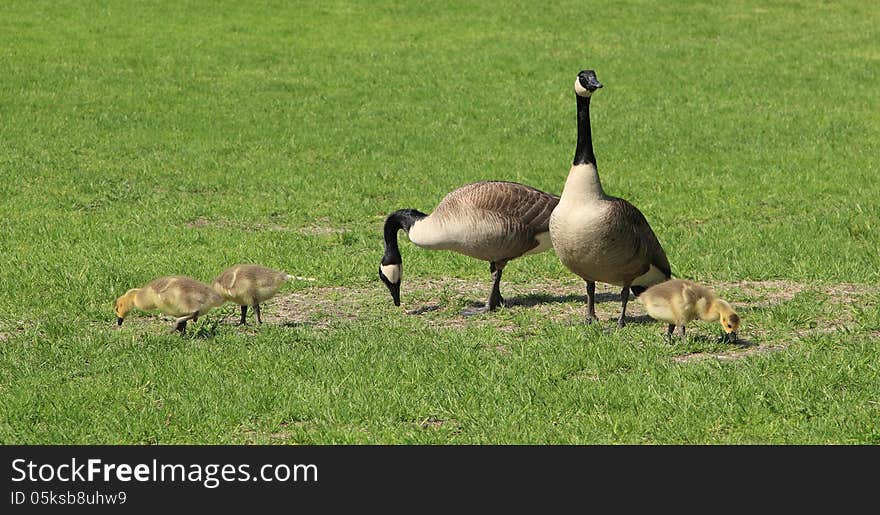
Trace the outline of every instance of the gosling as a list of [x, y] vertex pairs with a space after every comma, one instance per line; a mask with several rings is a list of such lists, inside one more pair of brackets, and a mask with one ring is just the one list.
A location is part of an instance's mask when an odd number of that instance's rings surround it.
[[116, 300], [115, 311], [117, 318], [117, 326], [121, 326], [128, 313], [134, 308], [145, 311], [158, 310], [164, 314], [176, 318], [171, 332], [179, 331], [181, 335], [185, 333], [188, 320], [197, 321], [199, 316], [224, 303], [223, 297], [218, 294], [208, 285], [189, 277], [183, 276], [166, 276], [155, 279], [141, 288], [130, 289], [123, 295]]
[[648, 288], [639, 297], [647, 312], [654, 319], [669, 323], [667, 334], [671, 339], [676, 326], [680, 327], [681, 342], [686, 342], [685, 325], [696, 318], [710, 322], [719, 321], [723, 329], [722, 340], [733, 343], [737, 342], [737, 334], [740, 324], [740, 317], [727, 302], [717, 297], [713, 291], [706, 287], [687, 280], [672, 279]]
[[260, 304], [273, 297], [284, 282], [295, 277], [280, 271], [258, 265], [246, 264], [239, 264], [225, 270], [215, 278], [212, 284], [214, 290], [224, 298], [241, 306], [241, 312], [240, 325], [246, 325], [246, 318], [248, 306], [252, 306], [258, 323], [262, 324]]

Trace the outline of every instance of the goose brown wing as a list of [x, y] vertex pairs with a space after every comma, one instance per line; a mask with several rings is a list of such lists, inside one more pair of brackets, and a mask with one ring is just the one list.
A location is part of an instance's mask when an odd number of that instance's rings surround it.
[[664, 250], [644, 215], [634, 206], [624, 199], [613, 198], [614, 208], [617, 213], [615, 217], [619, 219], [633, 231], [633, 254], [647, 256], [650, 264], [654, 266], [667, 276], [671, 277], [671, 268]]
[[457, 211], [461, 209], [490, 211], [514, 224], [526, 227], [536, 234], [548, 231], [550, 215], [559, 201], [559, 197], [519, 183], [499, 181], [484, 181], [464, 186], [448, 194], [434, 212], [436, 213]]

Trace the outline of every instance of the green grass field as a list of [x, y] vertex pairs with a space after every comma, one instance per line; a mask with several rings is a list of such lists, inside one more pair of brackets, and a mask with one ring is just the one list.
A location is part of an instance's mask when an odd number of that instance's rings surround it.
[[[835, 2], [555, 2], [551, 5], [491, 2], [224, 2], [6, 2], [0, 10], [0, 440], [5, 444], [284, 443], [679, 443], [880, 444], [880, 86], [880, 12], [870, 1]], [[711, 284], [740, 310], [747, 345], [717, 344], [718, 326], [695, 322], [688, 344], [662, 340], [663, 324], [646, 320], [637, 301], [630, 302], [633, 322], [614, 331], [618, 302], [602, 290], [601, 325], [585, 326], [584, 286], [549, 252], [510, 263], [501, 290], [513, 306], [466, 320], [458, 311], [487, 297], [490, 284], [488, 265], [453, 253], [420, 250], [400, 236], [404, 262], [403, 307], [395, 308], [377, 276], [384, 215], [403, 207], [429, 212], [446, 193], [468, 182], [489, 179], [518, 181], [559, 194], [576, 144], [574, 76], [592, 67], [605, 86], [591, 102], [594, 142], [605, 190], [638, 205], [659, 235], [676, 275]], [[114, 330], [113, 300], [159, 275], [186, 274], [205, 280], [240, 261], [262, 263], [315, 281], [293, 281], [264, 308], [264, 326], [236, 327], [237, 308], [229, 303], [191, 325], [185, 338], [169, 334], [170, 321], [155, 314], [133, 314], [120, 330]]]

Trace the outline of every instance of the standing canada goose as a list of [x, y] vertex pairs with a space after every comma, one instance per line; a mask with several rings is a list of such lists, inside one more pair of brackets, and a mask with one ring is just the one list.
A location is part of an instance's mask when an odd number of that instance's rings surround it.
[[115, 311], [117, 318], [117, 325], [121, 326], [126, 316], [132, 308], [148, 311], [156, 309], [166, 315], [176, 317], [172, 332], [177, 331], [184, 334], [188, 320], [195, 321], [213, 308], [222, 305], [225, 300], [208, 285], [189, 277], [183, 276], [168, 276], [155, 279], [143, 287], [128, 290], [125, 294], [116, 300]]
[[503, 303], [499, 285], [504, 267], [509, 261], [524, 255], [542, 252], [551, 248], [548, 225], [550, 214], [559, 201], [559, 197], [519, 183], [498, 181], [485, 181], [465, 185], [447, 194], [430, 215], [411, 209], [398, 210], [388, 216], [384, 225], [384, 238], [385, 252], [379, 268], [379, 277], [389, 289], [395, 306], [400, 306], [400, 293], [402, 260], [397, 241], [398, 230], [404, 230], [413, 244], [431, 250], [451, 250], [489, 263], [494, 283], [486, 306], [482, 308], [468, 308], [461, 313], [467, 315], [494, 310]]
[[601, 185], [592, 144], [589, 107], [592, 93], [602, 87], [593, 70], [579, 72], [574, 85], [577, 102], [577, 143], [574, 159], [559, 202], [550, 219], [550, 232], [554, 249], [564, 265], [586, 281], [588, 297], [588, 324], [596, 319], [595, 306], [595, 283], [599, 281], [623, 287], [621, 294], [621, 311], [618, 324], [622, 328], [625, 324], [625, 315], [630, 289], [637, 296], [650, 286], [671, 278], [671, 270], [666, 256], [657, 238], [642, 213], [626, 200], [606, 195]]
[[740, 326], [740, 317], [729, 303], [717, 297], [713, 291], [706, 287], [687, 280], [674, 279], [653, 286], [644, 291], [639, 298], [652, 318], [669, 323], [667, 334], [671, 337], [676, 326], [680, 327], [681, 342], [686, 342], [685, 325], [696, 318], [709, 322], [719, 321], [723, 330], [722, 341], [737, 342], [737, 332]]
[[258, 323], [262, 324], [260, 303], [272, 298], [284, 282], [293, 277], [283, 272], [262, 266], [249, 264], [238, 264], [225, 270], [215, 278], [212, 284], [215, 291], [225, 299], [241, 306], [241, 314], [240, 325], [245, 325], [248, 305], [253, 307]]

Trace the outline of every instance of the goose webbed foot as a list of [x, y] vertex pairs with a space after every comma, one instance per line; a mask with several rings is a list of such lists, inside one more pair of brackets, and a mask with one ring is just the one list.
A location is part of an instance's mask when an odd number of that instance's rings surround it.
[[490, 297], [487, 305], [489, 311], [493, 311], [500, 307], [504, 306], [505, 302], [503, 298], [499, 293], [497, 296]]
[[595, 309], [595, 291], [596, 285], [595, 281], [586, 281], [586, 287], [588, 299], [588, 313], [585, 320], [585, 324], [591, 324], [595, 321], [599, 322]]
[[169, 332], [172, 334], [176, 333], [174, 332], [179, 332], [180, 335], [183, 335], [185, 333], [187, 324], [187, 320], [181, 320], [183, 321], [176, 322], [171, 331]]
[[492, 299], [491, 298], [487, 304], [480, 306], [471, 306], [466, 308], [461, 311], [461, 315], [466, 317], [475, 315], [488, 313], [496, 310], [500, 307], [506, 306], [503, 297], [498, 296], [497, 300]]

